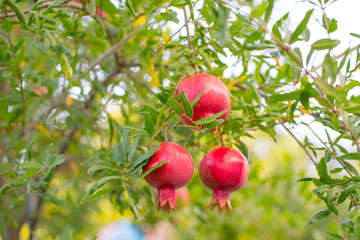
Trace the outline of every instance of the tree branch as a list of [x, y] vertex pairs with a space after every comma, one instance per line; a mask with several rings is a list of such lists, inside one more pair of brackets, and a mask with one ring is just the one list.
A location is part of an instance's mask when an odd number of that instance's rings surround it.
[[316, 161], [306, 148], [292, 132], [286, 127], [284, 123], [281, 124], [285, 129], [297, 142], [303, 149], [314, 165], [317, 166], [317, 162]]
[[[71, 1], [55, 6], [52, 7], [57, 8], [73, 8], [79, 10], [84, 10], [85, 12], [85, 8], [84, 4], [78, 2], [72, 1]], [[17, 13], [13, 12], [5, 12], [4, 14], [0, 14], [0, 19], [2, 19], [10, 17], [15, 17]], [[46, 2], [38, 6], [37, 9], [42, 9], [47, 8], [53, 4], [54, 2], [52, 1], [50, 2]], [[30, 8], [26, 9], [21, 11], [21, 12], [23, 15], [28, 13], [33, 10], [34, 10], [33, 8]]]

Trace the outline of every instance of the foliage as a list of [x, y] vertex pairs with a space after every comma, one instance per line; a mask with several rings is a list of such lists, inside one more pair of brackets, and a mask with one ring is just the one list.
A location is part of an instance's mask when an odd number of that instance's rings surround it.
[[[217, 0], [127, 1], [91, 0], [87, 3], [66, 0], [46, 1], [3, 0], [0, 9], [0, 235], [5, 239], [17, 239], [23, 226], [29, 226], [30, 239], [57, 236], [67, 239], [72, 233], [77, 239], [96, 236], [87, 220], [91, 214], [101, 212], [96, 199], [102, 199], [107, 195], [114, 207], [124, 216], [133, 216], [145, 225], [155, 223], [163, 219], [171, 220], [180, 238], [220, 238], [227, 235], [242, 238], [267, 238], [261, 234], [286, 239], [318, 239], [317, 231], [329, 231], [324, 236], [335, 239], [359, 239], [360, 209], [360, 177], [355, 165], [360, 158], [360, 97], [355, 94], [360, 84], [354, 77], [360, 66], [359, 44], [336, 56], [340, 41], [331, 37], [331, 33], [337, 31], [337, 21], [327, 16], [325, 11], [335, 0], [307, 1], [323, 13], [319, 20], [310, 9], [292, 32], [288, 27], [288, 13], [269, 26], [275, 1], [242, 2]], [[197, 165], [205, 153], [223, 141], [227, 146], [238, 149], [251, 160], [249, 183], [245, 189], [234, 194], [235, 213], [231, 216], [217, 215], [204, 209], [210, 197], [196, 174], [190, 184], [191, 204], [168, 216], [153, 211], [154, 193], [143, 181], [142, 167], [163, 140], [185, 145]], [[191, 103], [184, 94], [174, 97], [175, 86], [185, 78], [198, 72], [204, 72], [220, 77], [232, 94], [232, 109], [229, 118], [223, 123], [215, 118], [223, 113], [199, 120], [192, 126], [183, 126], [179, 120], [179, 114], [193, 115], [195, 101]], [[270, 167], [264, 161], [254, 157], [248, 143], [261, 135], [252, 131], [261, 131], [280, 143], [283, 139], [278, 136], [280, 127], [285, 129], [307, 155], [307, 159], [283, 154], [279, 161], [270, 163], [277, 166], [266, 178], [259, 173]], [[321, 24], [328, 37], [311, 41], [309, 22], [315, 19]], [[300, 125], [308, 129], [321, 145], [306, 137], [303, 142], [292, 132]], [[313, 129], [314, 123], [321, 125], [328, 139], [320, 139], [319, 130]], [[316, 175], [305, 176], [307, 168], [316, 170]], [[231, 67], [223, 60], [230, 57], [236, 60]], [[185, 228], [180, 229], [173, 217], [178, 217]], [[229, 74], [229, 69], [240, 69], [238, 74]], [[310, 47], [309, 51], [299, 46], [304, 43]], [[352, 37], [357, 40], [360, 36], [353, 32]], [[220, 128], [219, 136], [214, 130]]]

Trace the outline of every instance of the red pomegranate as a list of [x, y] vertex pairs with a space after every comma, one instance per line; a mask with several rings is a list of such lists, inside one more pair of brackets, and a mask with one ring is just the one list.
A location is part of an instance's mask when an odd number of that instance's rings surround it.
[[247, 159], [239, 152], [235, 150], [232, 150], [226, 147], [219, 147], [206, 154], [200, 163], [199, 171], [202, 182], [209, 188], [213, 190], [212, 200], [209, 206], [211, 210], [218, 206], [219, 206], [219, 215], [225, 207], [229, 215], [231, 210], [230, 197], [231, 192], [241, 189], [246, 183], [249, 173], [249, 167]]
[[151, 168], [161, 162], [168, 160], [165, 164], [148, 174], [145, 178], [148, 184], [158, 189], [157, 209], [163, 208], [169, 212], [172, 209], [174, 209], [176, 201], [175, 194], [175, 189], [183, 187], [189, 183], [194, 171], [194, 164], [191, 155], [182, 147], [174, 143], [166, 142], [160, 144], [160, 147], [152, 156], [142, 170], [145, 172]]
[[[211, 116], [224, 110], [227, 110], [223, 115], [217, 118], [226, 120], [231, 110], [231, 102], [230, 93], [225, 85], [221, 80], [214, 76], [209, 74], [202, 73], [200, 74], [196, 74], [183, 80], [180, 84], [176, 90], [176, 96], [182, 91], [185, 93], [191, 103], [203, 90], [203, 93], [200, 99], [194, 107], [194, 113], [192, 121], [196, 121], [205, 117]], [[189, 119], [188, 115], [181, 115], [180, 117], [183, 123], [187, 125], [194, 125]]]

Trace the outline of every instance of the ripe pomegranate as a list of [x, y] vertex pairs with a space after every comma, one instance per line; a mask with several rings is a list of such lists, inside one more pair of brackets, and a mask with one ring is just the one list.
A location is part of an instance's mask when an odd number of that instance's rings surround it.
[[154, 153], [142, 170], [145, 172], [154, 166], [166, 160], [169, 161], [149, 174], [144, 177], [148, 184], [158, 189], [158, 199], [156, 205], [158, 211], [161, 207], [169, 212], [172, 208], [174, 210], [176, 201], [175, 194], [175, 189], [183, 187], [189, 183], [194, 171], [194, 164], [191, 155], [182, 147], [174, 143], [166, 142], [160, 144], [160, 148]]
[[228, 213], [232, 210], [230, 202], [230, 196], [231, 192], [241, 189], [246, 183], [249, 173], [249, 167], [247, 159], [239, 152], [235, 150], [232, 150], [226, 147], [219, 147], [206, 154], [204, 158], [201, 160], [199, 170], [201, 180], [207, 187], [213, 190], [212, 200], [209, 206], [211, 210], [218, 206], [219, 206], [219, 215], [225, 207]]
[[196, 74], [183, 80], [180, 84], [176, 90], [176, 96], [182, 91], [185, 93], [191, 103], [203, 90], [203, 94], [193, 109], [195, 111], [191, 122], [190, 119], [187, 115], [181, 115], [180, 117], [183, 123], [187, 125], [193, 125], [193, 122], [203, 118], [211, 116], [224, 110], [227, 110], [223, 115], [217, 118], [226, 120], [231, 110], [231, 104], [230, 93], [225, 85], [221, 80], [214, 76], [209, 74], [202, 73], [200, 74]]

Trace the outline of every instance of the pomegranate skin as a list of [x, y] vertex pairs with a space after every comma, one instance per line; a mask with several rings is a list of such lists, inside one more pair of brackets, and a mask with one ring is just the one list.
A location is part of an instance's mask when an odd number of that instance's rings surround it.
[[229, 215], [231, 210], [230, 197], [231, 192], [241, 189], [245, 184], [248, 178], [249, 172], [249, 164], [245, 157], [239, 152], [235, 150], [232, 150], [226, 147], [219, 147], [206, 154], [200, 163], [199, 170], [200, 177], [205, 186], [212, 190], [213, 190], [212, 200], [209, 206], [211, 210], [218, 206], [219, 208], [219, 215], [225, 207]]
[[175, 190], [176, 189], [186, 186], [189, 182], [194, 172], [194, 164], [191, 155], [182, 147], [174, 143], [166, 142], [160, 144], [160, 147], [152, 156], [142, 170], [144, 172], [148, 171], [151, 167], [155, 166], [161, 162], [168, 160], [165, 164], [148, 174], [145, 178], [148, 184], [158, 189], [158, 194], [157, 209], [163, 208], [169, 211], [174, 209], [176, 201]]
[[231, 102], [230, 93], [225, 84], [221, 80], [214, 76], [206, 73], [202, 73], [200, 74], [196, 74], [183, 80], [180, 84], [176, 90], [176, 96], [182, 91], [185, 93], [191, 103], [203, 90], [203, 94], [193, 109], [194, 113], [192, 120], [186, 115], [180, 115], [181, 120], [184, 124], [189, 125], [193, 125], [193, 122], [203, 118], [211, 116], [224, 110], [227, 110], [223, 115], [217, 118], [226, 120], [231, 110]]

